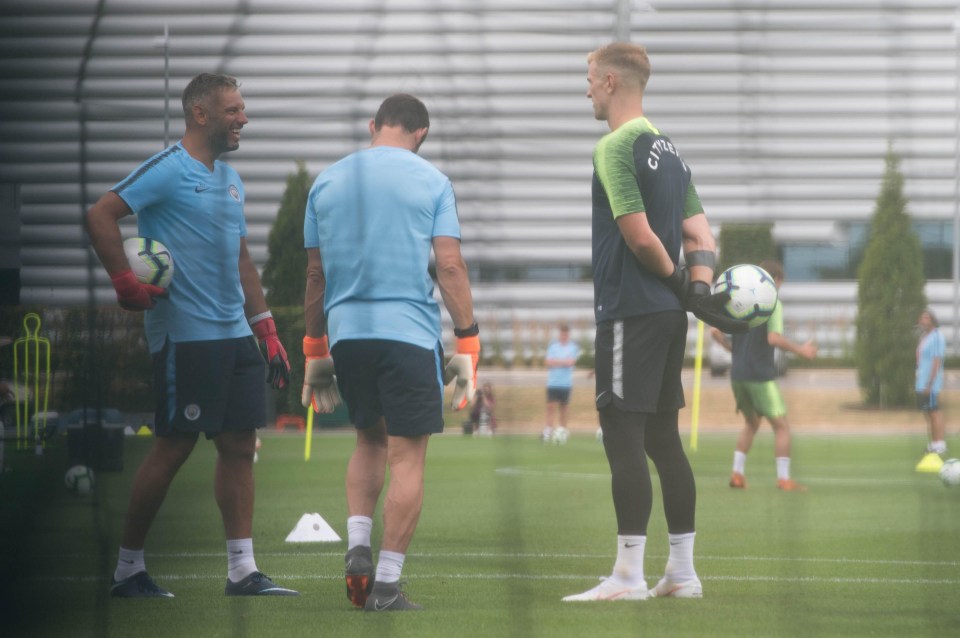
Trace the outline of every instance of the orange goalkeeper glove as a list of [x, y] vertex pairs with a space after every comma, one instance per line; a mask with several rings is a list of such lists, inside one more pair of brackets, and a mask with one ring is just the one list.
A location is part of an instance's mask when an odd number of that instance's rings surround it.
[[303, 340], [303, 351], [306, 358], [304, 381], [301, 397], [301, 402], [304, 407], [312, 406], [314, 411], [318, 413], [332, 413], [342, 402], [337, 385], [333, 361], [330, 355], [327, 336], [317, 338], [305, 336]]
[[481, 347], [476, 324], [462, 332], [470, 336], [457, 336], [457, 352], [446, 366], [444, 372], [444, 380], [446, 384], [456, 380], [452, 400], [452, 406], [454, 410], [461, 410], [472, 402], [476, 391], [476, 382], [480, 351]]

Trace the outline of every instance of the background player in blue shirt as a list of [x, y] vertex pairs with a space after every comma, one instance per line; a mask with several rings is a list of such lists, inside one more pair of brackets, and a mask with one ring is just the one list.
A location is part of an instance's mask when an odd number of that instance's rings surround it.
[[[474, 393], [480, 345], [467, 272], [460, 250], [460, 230], [453, 189], [448, 178], [416, 153], [429, 131], [429, 112], [419, 99], [399, 93], [386, 99], [369, 125], [371, 145], [336, 162], [318, 176], [309, 193], [304, 228], [307, 268], [304, 352], [307, 359], [303, 403], [321, 411], [331, 411], [339, 401], [338, 386], [357, 432], [357, 442], [346, 473], [348, 549], [345, 559], [347, 594], [352, 603], [369, 611], [420, 609], [399, 590], [399, 577], [422, 508], [424, 463], [429, 436], [443, 430], [442, 408], [444, 377], [440, 314], [429, 269], [431, 249], [435, 256], [437, 285], [454, 325], [458, 353], [446, 370], [458, 380], [453, 407], [465, 408]], [[383, 538], [374, 574], [371, 545], [372, 517], [384, 486], [387, 466], [390, 476], [383, 507]]]
[[[251, 539], [254, 498], [253, 460], [257, 429], [266, 422], [265, 365], [256, 340], [265, 343], [268, 363], [267, 380], [279, 389], [289, 380], [289, 364], [263, 293], [258, 272], [247, 250], [243, 184], [235, 171], [217, 158], [239, 147], [241, 131], [248, 121], [235, 77], [204, 73], [192, 79], [181, 96], [187, 130], [179, 142], [149, 159], [92, 205], [86, 219], [91, 241], [115, 288], [119, 304], [127, 310], [144, 311], [148, 346], [153, 358], [157, 404], [153, 445], [134, 478], [110, 595], [117, 597], [173, 597], [155, 584], [146, 571], [143, 549], [148, 531], [178, 470], [190, 455], [201, 432], [215, 443], [218, 455], [214, 490], [227, 538], [228, 562], [227, 595], [297, 595], [295, 591], [277, 586], [256, 567]], [[176, 266], [168, 291], [139, 283], [124, 255], [118, 221], [129, 214], [137, 214], [139, 235], [162, 242], [169, 250]]]
[[557, 426], [561, 442], [565, 438], [567, 427], [567, 416], [570, 397], [572, 391], [574, 366], [580, 354], [580, 347], [570, 339], [570, 327], [566, 324], [560, 324], [558, 339], [551, 342], [548, 346], [544, 362], [548, 372], [546, 388], [546, 424], [541, 438], [545, 441], [550, 441], [554, 433], [554, 417], [557, 416]]
[[939, 404], [939, 398], [944, 382], [945, 341], [936, 317], [930, 309], [925, 309], [918, 317], [918, 328], [920, 332], [916, 358], [917, 359], [915, 384], [918, 406], [923, 413], [928, 426], [929, 441], [926, 452], [944, 456], [947, 452], [944, 417]]

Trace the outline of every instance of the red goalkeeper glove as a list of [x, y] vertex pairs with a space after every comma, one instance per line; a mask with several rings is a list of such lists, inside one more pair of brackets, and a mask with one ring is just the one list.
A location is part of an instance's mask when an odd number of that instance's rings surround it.
[[316, 413], [332, 413], [342, 402], [338, 389], [333, 361], [330, 355], [327, 336], [317, 338], [305, 336], [303, 340], [303, 351], [306, 358], [304, 381], [301, 397], [303, 407], [311, 406]]
[[268, 368], [266, 380], [274, 389], [281, 389], [289, 382], [290, 374], [290, 366], [286, 352], [278, 336], [275, 323], [271, 313], [268, 311], [255, 316], [251, 324], [252, 331], [259, 342], [265, 346]]
[[444, 380], [446, 384], [456, 380], [452, 400], [452, 406], [454, 410], [461, 410], [472, 402], [476, 391], [476, 381], [480, 350], [480, 342], [478, 334], [474, 332], [471, 336], [457, 337], [457, 352], [446, 366], [444, 372]]
[[155, 298], [167, 298], [169, 294], [166, 289], [153, 285], [141, 283], [131, 269], [111, 276], [111, 281], [115, 289], [119, 305], [126, 310], [139, 312], [153, 308], [155, 304]]

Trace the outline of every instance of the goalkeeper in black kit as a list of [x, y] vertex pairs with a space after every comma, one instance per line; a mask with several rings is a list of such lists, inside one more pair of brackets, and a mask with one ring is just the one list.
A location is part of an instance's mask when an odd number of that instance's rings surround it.
[[[678, 411], [684, 404], [681, 376], [688, 327], [687, 312], [729, 333], [746, 332], [747, 323], [730, 319], [721, 309], [729, 294], [711, 295], [715, 256], [715, 240], [691, 179], [691, 172], [672, 143], [643, 114], [642, 99], [651, 68], [645, 48], [627, 43], [613, 43], [588, 54], [587, 96], [592, 102], [596, 119], [607, 122], [611, 131], [599, 141], [594, 151], [593, 198], [593, 262], [596, 329], [596, 399], [604, 445], [612, 476], [612, 491], [617, 523], [617, 554], [611, 575], [590, 590], [565, 597], [563, 601], [637, 600], [660, 596], [702, 598], [702, 586], [693, 564], [696, 490], [693, 474], [678, 434]], [[664, 576], [653, 589], [647, 590], [643, 567], [647, 528], [653, 500], [647, 456], [653, 461], [660, 479], [669, 539], [669, 555]], [[679, 268], [681, 248], [687, 265]]]

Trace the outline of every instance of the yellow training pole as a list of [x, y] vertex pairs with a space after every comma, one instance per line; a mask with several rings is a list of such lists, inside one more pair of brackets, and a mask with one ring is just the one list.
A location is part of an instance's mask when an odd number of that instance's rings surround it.
[[307, 409], [307, 418], [305, 447], [304, 458], [305, 461], [309, 461], [311, 456], [312, 432], [314, 417], [314, 412], [313, 407], [311, 404]]
[[697, 334], [694, 365], [694, 371], [693, 394], [691, 412], [691, 425], [690, 446], [692, 451], [697, 451], [698, 445], [698, 428], [702, 363], [704, 331], [704, 323], [697, 319]]

